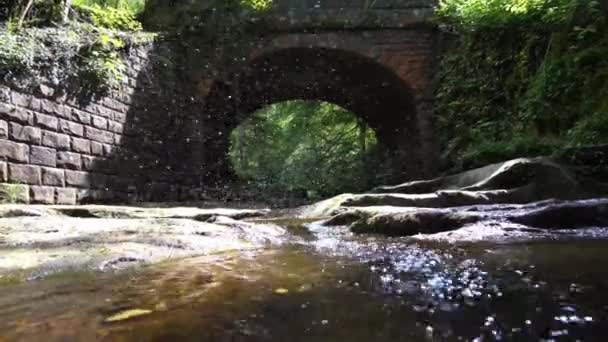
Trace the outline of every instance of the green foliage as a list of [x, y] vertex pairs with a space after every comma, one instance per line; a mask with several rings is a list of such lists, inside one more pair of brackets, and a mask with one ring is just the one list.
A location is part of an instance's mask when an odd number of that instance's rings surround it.
[[273, 0], [240, 0], [242, 6], [257, 11], [263, 11], [269, 9], [272, 4]]
[[120, 55], [119, 50], [124, 47], [124, 43], [121, 39], [109, 32], [99, 34], [98, 38], [94, 43], [87, 47], [83, 55], [79, 76], [92, 81], [93, 85], [98, 89], [111, 88], [117, 88], [122, 80], [126, 67]]
[[111, 29], [127, 31], [138, 31], [142, 29], [141, 23], [135, 17], [136, 13], [132, 11], [129, 7], [118, 7], [118, 8], [107, 6], [101, 6], [97, 4], [88, 5], [79, 4], [78, 1], [74, 4], [74, 8], [89, 18], [94, 26]]
[[0, 184], [0, 204], [14, 204], [19, 202], [26, 198], [28, 193], [28, 187], [23, 185], [17, 184]]
[[28, 28], [14, 32], [6, 29], [0, 29], [0, 79], [7, 81], [17, 81], [34, 85], [39, 83], [66, 84], [75, 80], [83, 87], [97, 90], [101, 93], [119, 85], [125, 67], [122, 57], [122, 52], [129, 47], [154, 38], [150, 34], [140, 33], [127, 34], [115, 31], [96, 28], [88, 24], [72, 23], [68, 26], [60, 28]]
[[267, 191], [295, 193], [323, 196], [333, 195], [341, 192], [358, 191], [371, 187], [374, 180], [374, 173], [368, 172], [369, 165], [377, 166], [372, 160], [377, 150], [375, 134], [363, 124], [351, 113], [329, 103], [317, 102], [291, 101], [272, 105], [257, 112], [233, 131], [230, 157], [237, 174], [258, 188]]
[[436, 93], [439, 126], [442, 132], [443, 145], [449, 152], [446, 156], [447, 162], [453, 166], [480, 163], [483, 156], [502, 159], [549, 151], [557, 146], [585, 143], [608, 143], [608, 131], [605, 123], [608, 112], [605, 100], [608, 92], [608, 15], [598, 2], [586, 0], [444, 0], [438, 10], [438, 20], [451, 26], [458, 34], [458, 39], [442, 61], [439, 86]]

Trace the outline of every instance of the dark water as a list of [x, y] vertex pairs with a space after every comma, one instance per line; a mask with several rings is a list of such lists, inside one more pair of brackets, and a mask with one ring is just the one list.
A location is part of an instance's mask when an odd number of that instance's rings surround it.
[[[428, 243], [422, 244], [403, 238], [356, 237], [341, 229], [327, 228], [312, 224], [304, 226], [290, 222], [294, 237], [289, 245], [244, 253], [227, 254], [181, 260], [120, 274], [68, 273], [25, 284], [3, 287], [0, 296], [0, 341], [296, 341], [490, 341], [494, 340], [603, 341], [608, 333], [608, 240], [538, 241], [520, 244], [451, 246]], [[108, 322], [116, 314], [135, 309], [142, 310], [139, 316]]]

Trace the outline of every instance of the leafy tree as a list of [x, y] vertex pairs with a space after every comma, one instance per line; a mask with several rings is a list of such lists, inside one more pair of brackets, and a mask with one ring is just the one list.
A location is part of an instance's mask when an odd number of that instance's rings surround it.
[[272, 105], [255, 113], [232, 132], [232, 144], [230, 156], [237, 174], [259, 189], [277, 192], [306, 193], [310, 196], [327, 196], [342, 192], [357, 191], [369, 188], [374, 180], [374, 175], [368, 173], [371, 162], [378, 150], [374, 132], [351, 113], [337, 106], [323, 102], [291, 101]]

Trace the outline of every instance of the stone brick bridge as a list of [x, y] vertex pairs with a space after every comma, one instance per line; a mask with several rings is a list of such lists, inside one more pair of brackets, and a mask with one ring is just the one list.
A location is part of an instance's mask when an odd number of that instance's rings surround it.
[[[42, 203], [64, 203], [121, 200], [134, 196], [141, 200], [177, 200], [196, 199], [229, 178], [231, 172], [227, 156], [230, 132], [248, 115], [269, 104], [296, 99], [327, 101], [351, 110], [375, 130], [380, 142], [404, 161], [403, 181], [431, 172], [436, 155], [432, 123], [432, 96], [431, 83], [439, 42], [437, 30], [430, 22], [434, 3], [427, 0], [275, 0], [270, 10], [247, 17], [254, 24], [228, 38], [223, 34], [205, 34], [205, 28], [193, 28], [129, 52], [129, 76], [121, 90], [84, 100], [61, 89], [63, 85], [48, 84], [26, 89], [13, 84], [0, 84], [0, 183], [16, 183], [21, 200]], [[149, 25], [184, 25], [184, 18], [211, 13], [208, 5], [184, 0], [170, 1], [152, 0], [146, 13]]]

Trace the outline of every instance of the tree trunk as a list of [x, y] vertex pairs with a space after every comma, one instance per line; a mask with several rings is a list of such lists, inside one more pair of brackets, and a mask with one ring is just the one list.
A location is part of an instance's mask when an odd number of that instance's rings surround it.
[[63, 9], [61, 15], [61, 20], [62, 24], [68, 23], [67, 22], [69, 18], [69, 13], [71, 6], [71, 4], [72, 0], [63, 0]]
[[34, 0], [28, 0], [20, 15], [19, 20], [17, 26], [17, 28], [21, 28], [23, 25], [23, 23], [34, 2]]

